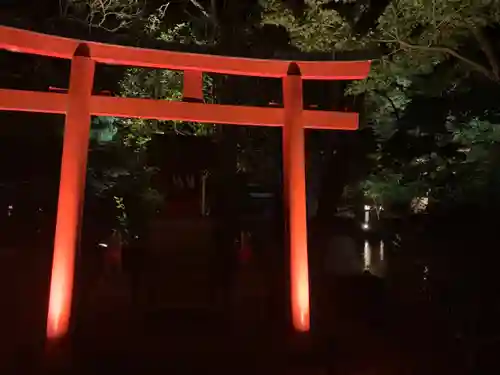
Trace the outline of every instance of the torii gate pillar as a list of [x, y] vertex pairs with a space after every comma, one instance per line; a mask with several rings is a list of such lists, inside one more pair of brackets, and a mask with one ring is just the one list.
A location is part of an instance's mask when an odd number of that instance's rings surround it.
[[47, 324], [47, 338], [52, 339], [58, 339], [65, 335], [69, 327], [71, 311], [74, 278], [75, 260], [80, 234], [84, 199], [88, 149], [91, 115], [91, 96], [94, 76], [95, 62], [91, 59], [89, 49], [86, 44], [80, 44], [77, 48], [71, 63], [71, 67], [64, 135], [56, 227], [54, 242], [54, 249]]
[[307, 231], [307, 217], [305, 176], [305, 164], [303, 108], [303, 92], [300, 68], [296, 63], [291, 63], [286, 76], [283, 80], [284, 114], [283, 141], [283, 150], [284, 192], [286, 204], [286, 210], [288, 222], [287, 231], [289, 250], [292, 323], [295, 329], [302, 332], [309, 331], [310, 327], [309, 285], [308, 266]]

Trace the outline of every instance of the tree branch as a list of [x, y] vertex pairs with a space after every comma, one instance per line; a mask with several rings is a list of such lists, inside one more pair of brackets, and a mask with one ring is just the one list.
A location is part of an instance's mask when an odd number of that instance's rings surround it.
[[393, 100], [385, 93], [377, 89], [375, 89], [374, 92], [384, 97], [390, 104], [393, 109], [394, 114], [398, 122], [400, 119], [399, 109], [396, 106]]
[[213, 16], [214, 24], [218, 25], [218, 17], [216, 5], [216, 0], [211, 0], [211, 7]]
[[483, 34], [482, 30], [478, 27], [471, 26], [470, 29], [472, 33], [478, 42], [482, 50], [488, 59], [490, 66], [491, 66], [493, 75], [495, 76], [498, 81], [499, 77], [499, 64], [492, 47], [486, 36]]
[[492, 72], [488, 69], [480, 64], [473, 61], [461, 55], [457, 52], [449, 47], [437, 46], [427, 46], [411, 44], [397, 39], [391, 40], [377, 40], [377, 42], [384, 43], [395, 43], [399, 44], [403, 48], [433, 52], [439, 52], [444, 53], [450, 55], [454, 57], [473, 68], [476, 71], [480, 72], [492, 81], [499, 82], [499, 77]]
[[[88, 24], [89, 28], [101, 28], [113, 32], [129, 26], [135, 18], [139, 17], [143, 10], [141, 4], [138, 0], [128, 0], [127, 2], [123, 2], [120, 0], [69, 0], [65, 3], [67, 6], [65, 10], [67, 12], [70, 7], [74, 8], [84, 5], [87, 10], [87, 16], [85, 22]], [[110, 18], [115, 18], [119, 25], [112, 29], [106, 26]]]
[[207, 11], [206, 11], [200, 3], [196, 0], [189, 0], [195, 7], [199, 9], [199, 10], [205, 17], [210, 18], [211, 18]]

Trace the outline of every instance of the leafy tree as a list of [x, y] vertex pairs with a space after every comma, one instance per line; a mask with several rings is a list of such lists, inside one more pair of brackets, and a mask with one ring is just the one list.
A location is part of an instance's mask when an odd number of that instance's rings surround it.
[[[364, 51], [374, 62], [368, 79], [351, 83], [345, 92], [350, 95], [364, 95], [364, 125], [372, 128], [377, 140], [376, 150], [371, 156], [371, 173], [361, 186], [368, 198], [378, 203], [402, 205], [409, 209], [414, 198], [428, 198], [433, 202], [461, 200], [475, 192], [477, 197], [479, 186], [486, 189], [487, 174], [491, 173], [496, 155], [495, 125], [496, 105], [480, 99], [486, 90], [491, 95], [498, 92], [498, 49], [493, 42], [497, 32], [494, 26], [499, 22], [500, 6], [494, 1], [470, 1], [464, 2], [403, 0], [386, 2], [383, 11], [372, 2], [336, 2], [317, 0], [306, 0], [299, 15], [280, 1], [266, 0], [264, 22], [283, 25], [289, 32], [293, 43], [303, 50]], [[489, 141], [479, 140], [478, 123], [485, 132], [481, 132]], [[374, 12], [376, 18], [360, 26]]]
[[[91, 160], [91, 185], [99, 196], [113, 200], [116, 204], [116, 216], [118, 227], [122, 232], [122, 236], [125, 240], [130, 234], [133, 218], [144, 223], [144, 218], [151, 215], [162, 202], [162, 198], [158, 192], [151, 188], [151, 179], [156, 170], [147, 164], [147, 151], [149, 143], [153, 134], [171, 132], [181, 136], [193, 135], [198, 136], [206, 136], [214, 133], [215, 125], [176, 121], [164, 121], [130, 118], [95, 118], [94, 127], [97, 136], [101, 141], [97, 141], [92, 149], [94, 156]], [[152, 98], [163, 100], [182, 100], [182, 91], [183, 79], [182, 72], [167, 70], [161, 70], [137, 68], [127, 68], [120, 83], [120, 95], [127, 97]], [[180, 24], [169, 32], [159, 34], [159, 38], [170, 41], [176, 38], [185, 30], [185, 24]], [[214, 99], [207, 95], [211, 90], [211, 77], [204, 76], [204, 89], [207, 96], [206, 101], [210, 103]], [[106, 141], [102, 141], [103, 135], [108, 136]]]

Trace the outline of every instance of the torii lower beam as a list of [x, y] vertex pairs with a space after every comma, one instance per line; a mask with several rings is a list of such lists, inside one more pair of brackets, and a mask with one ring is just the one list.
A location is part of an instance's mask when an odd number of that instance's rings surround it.
[[[354, 113], [303, 110], [302, 79], [330, 80], [363, 79], [369, 74], [370, 61], [330, 62], [264, 60], [160, 51], [80, 41], [0, 26], [0, 48], [15, 52], [28, 53], [72, 60], [70, 86], [67, 94], [0, 89], [0, 110], [7, 110], [65, 114], [66, 118], [59, 198], [47, 328], [47, 338], [54, 339], [63, 337], [68, 333], [73, 287], [74, 263], [78, 240], [83, 202], [89, 130], [91, 115], [175, 120], [224, 124], [283, 127], [283, 154], [290, 248], [291, 310], [294, 328], [298, 331], [309, 331], [310, 324], [305, 175], [304, 128], [355, 130], [358, 125], [358, 115]], [[185, 74], [184, 102], [173, 102], [158, 100], [108, 97], [91, 95], [95, 62], [154, 68], [183, 70]], [[279, 78], [283, 80], [284, 108], [266, 108], [208, 104], [202, 103], [202, 72]]]
[[[232, 105], [211, 104], [195, 102], [184, 102], [135, 98], [128, 98], [93, 95], [90, 100], [91, 115], [130, 118], [189, 121], [203, 123], [226, 124], [250, 126], [283, 127], [284, 121], [284, 109], [277, 107], [255, 107]], [[43, 92], [9, 89], [0, 89], [0, 110], [60, 114], [66, 114], [67, 104], [67, 94], [63, 93]], [[304, 129], [329, 130], [357, 130], [359, 117], [357, 113], [313, 110], [303, 110], [302, 115]]]

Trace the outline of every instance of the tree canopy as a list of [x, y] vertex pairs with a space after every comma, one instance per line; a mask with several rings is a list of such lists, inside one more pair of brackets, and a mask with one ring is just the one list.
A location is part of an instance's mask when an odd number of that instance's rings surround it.
[[281, 25], [287, 29], [293, 43], [303, 50], [364, 51], [374, 61], [368, 80], [352, 82], [346, 90], [349, 95], [363, 95], [365, 108], [363, 125], [373, 129], [377, 142], [376, 152], [371, 153], [371, 166], [369, 175], [361, 184], [369, 199], [377, 204], [402, 204], [409, 208], [414, 199], [440, 203], [485, 198], [484, 192], [494, 190], [498, 143], [498, 112], [496, 104], [489, 100], [497, 95], [499, 82], [498, 61], [499, 47], [497, 42], [500, 7], [496, 1], [473, 1], [405, 0], [381, 2], [383, 7], [369, 1], [341, 2], [306, 0], [299, 13], [287, 7], [283, 1], [271, 0], [266, 2], [264, 22]]

